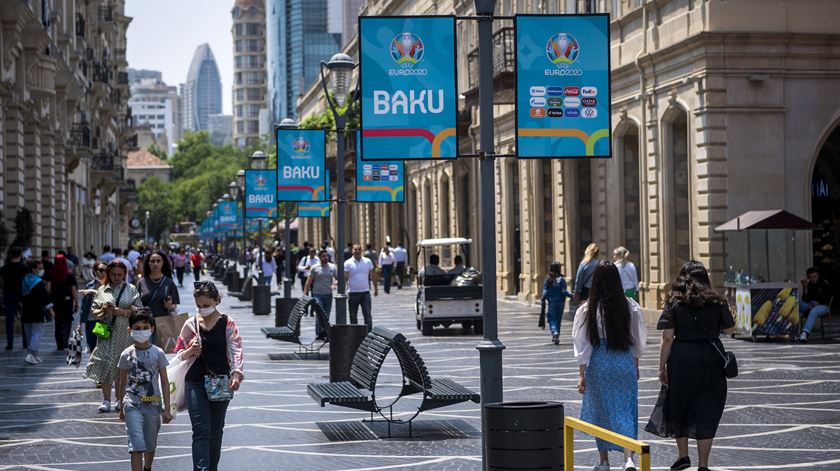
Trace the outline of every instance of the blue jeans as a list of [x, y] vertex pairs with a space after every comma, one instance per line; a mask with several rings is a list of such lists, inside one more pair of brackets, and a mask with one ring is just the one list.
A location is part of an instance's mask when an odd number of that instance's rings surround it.
[[263, 285], [270, 286], [271, 284], [272, 275], [267, 275], [269, 276], [263, 276]]
[[[332, 294], [314, 294], [313, 292], [312, 297], [324, 310], [327, 318], [329, 321], [332, 305]], [[320, 336], [326, 333], [326, 328], [321, 323], [320, 317], [316, 316], [316, 335]]]
[[546, 315], [547, 319], [552, 335], [560, 333], [560, 326], [562, 319], [565, 302], [564, 300], [548, 300], [548, 305]]
[[803, 328], [803, 332], [807, 333], [811, 332], [817, 319], [822, 316], [830, 312], [829, 306], [818, 304], [809, 309], [808, 303], [800, 300], [799, 303], [799, 310], [801, 314], [808, 314]]
[[192, 426], [192, 455], [194, 471], [216, 471], [220, 460], [223, 431], [226, 412], [229, 401], [209, 401], [206, 392], [203, 381], [186, 381], [185, 386], [187, 397], [187, 407]]
[[383, 285], [385, 293], [390, 293], [392, 272], [393, 272], [393, 265], [392, 264], [388, 265], [382, 265]]
[[39, 322], [37, 323], [27, 323], [22, 326], [27, 337], [28, 344], [27, 348], [29, 353], [34, 355], [38, 355], [40, 342], [43, 334], [44, 322]]

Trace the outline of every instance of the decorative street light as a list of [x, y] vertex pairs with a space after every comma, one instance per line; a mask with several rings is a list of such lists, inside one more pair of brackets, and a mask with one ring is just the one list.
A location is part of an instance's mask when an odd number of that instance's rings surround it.
[[[238, 203], [239, 201], [240, 189], [235, 181], [231, 181], [228, 186], [229, 190], [229, 194], [231, 195], [232, 200]], [[238, 232], [238, 227], [234, 231], [234, 239], [236, 239]], [[237, 204], [236, 212], [239, 213], [239, 209]], [[244, 238], [244, 231], [243, 233], [243, 240]]]
[[149, 240], [148, 239], [148, 224], [150, 216], [150, 212], [149, 211], [145, 211], [145, 233], [144, 244], [148, 244]]
[[[262, 218], [258, 218], [258, 243], [259, 257], [255, 260], [257, 264], [258, 276], [257, 284], [261, 286], [264, 278], [263, 267], [264, 250], [262, 236]], [[262, 150], [256, 150], [250, 157], [250, 167], [253, 169], [264, 170], [267, 166], [267, 156]]]
[[[336, 158], [337, 178], [337, 218], [336, 255], [344, 247], [345, 209], [346, 204], [344, 182], [345, 136], [346, 112], [349, 106], [345, 106], [348, 98], [355, 99], [352, 92], [353, 73], [358, 64], [348, 55], [341, 53], [334, 54], [329, 62], [321, 61], [321, 82], [329, 105], [335, 119], [337, 136], [337, 154]], [[336, 259], [337, 269], [338, 291], [336, 298], [336, 324], [346, 324], [346, 286], [343, 260]], [[327, 69], [330, 83], [328, 87], [325, 69]]]
[[[289, 202], [284, 202], [284, 264], [285, 268], [283, 276], [284, 292], [284, 298], [289, 299], [291, 296], [293, 280], [292, 275], [291, 233], [290, 229], [291, 213], [291, 206]], [[298, 123], [289, 118], [284, 118], [276, 127], [276, 129], [283, 129], [287, 130], [300, 128]]]
[[253, 169], [265, 169], [267, 165], [267, 156], [262, 150], [256, 150], [250, 157], [250, 167]]
[[[247, 234], [245, 220], [245, 170], [241, 169], [236, 173], [235, 180], [236, 184], [239, 188], [239, 192], [242, 196], [242, 218], [241, 222], [242, 236], [242, 256], [245, 261], [245, 253], [247, 250]], [[246, 275], [247, 273], [247, 267], [246, 269]]]

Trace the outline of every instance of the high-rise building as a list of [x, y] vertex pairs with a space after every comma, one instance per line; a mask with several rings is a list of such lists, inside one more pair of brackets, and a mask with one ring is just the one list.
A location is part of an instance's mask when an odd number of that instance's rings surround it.
[[268, 0], [266, 14], [268, 89], [270, 116], [275, 123], [287, 117], [296, 118], [296, 100], [319, 76], [320, 60], [327, 60], [340, 49], [340, 34], [328, 32], [328, 9], [327, 0]]
[[260, 138], [260, 110], [266, 108], [266, 87], [265, 48], [266, 44], [265, 23], [265, 0], [237, 0], [231, 12], [233, 17], [234, 67], [233, 96], [233, 141], [236, 146], [243, 147]]
[[211, 144], [219, 147], [228, 145], [232, 143], [233, 129], [233, 125], [234, 119], [232, 115], [216, 114], [209, 116], [208, 132], [210, 137]]
[[139, 69], [129, 68], [127, 69], [129, 84], [133, 84], [141, 81], [147, 79], [162, 81], [162, 72], [154, 70], [144, 69]]
[[184, 110], [183, 115], [183, 130], [188, 131], [208, 130], [208, 116], [212, 114], [219, 114], [222, 110], [222, 86], [218, 69], [215, 59], [209, 44], [205, 43], [198, 47], [193, 57], [187, 76], [187, 80], [182, 89]]
[[328, 0], [328, 32], [341, 35], [341, 46], [345, 46], [356, 33], [359, 11], [366, 0]]
[[177, 120], [178, 113], [177, 109], [179, 101], [176, 87], [167, 85], [159, 79], [146, 78], [131, 84], [131, 96], [128, 102], [132, 112], [134, 127], [148, 129], [154, 137], [156, 145], [164, 147], [170, 157], [175, 151], [175, 143], [180, 137], [181, 124]]

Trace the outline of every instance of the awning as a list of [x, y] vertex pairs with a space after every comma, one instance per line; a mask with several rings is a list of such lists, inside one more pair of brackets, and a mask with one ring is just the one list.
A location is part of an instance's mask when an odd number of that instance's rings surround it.
[[[279, 232], [283, 232], [285, 228], [285, 220], [280, 218], [280, 222], [276, 226], [271, 229], [270, 233], [275, 234]], [[297, 231], [299, 228], [298, 218], [295, 218], [290, 220], [289, 226], [291, 231]]]
[[749, 211], [715, 228], [717, 232], [748, 230], [782, 229], [799, 230], [809, 230], [819, 228], [819, 226], [807, 220], [781, 209], [765, 210]]

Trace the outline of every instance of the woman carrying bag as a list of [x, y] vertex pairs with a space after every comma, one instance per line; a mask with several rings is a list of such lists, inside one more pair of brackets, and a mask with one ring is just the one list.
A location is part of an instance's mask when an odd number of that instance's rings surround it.
[[[125, 282], [126, 275], [128, 270], [124, 263], [115, 259], [108, 264], [108, 283], [99, 287], [93, 300], [92, 317], [97, 320], [93, 332], [98, 336], [97, 345], [90, 357], [86, 370], [85, 377], [101, 384], [103, 401], [98, 410], [102, 412], [111, 412], [111, 384], [118, 379], [117, 366], [121, 352], [133, 344], [128, 327], [128, 317], [143, 307], [139, 294], [135, 287]], [[120, 402], [118, 397], [115, 410], [120, 410]]]
[[92, 271], [96, 277], [87, 283], [83, 289], [78, 291], [82, 296], [80, 312], [80, 323], [84, 325], [84, 333], [89, 353], [92, 353], [97, 344], [97, 337], [93, 332], [96, 322], [91, 316], [92, 307], [94, 298], [98, 289], [107, 282], [107, 274], [108, 266], [104, 262], [96, 261], [93, 266]]
[[241, 340], [237, 326], [231, 318], [219, 312], [220, 295], [214, 284], [209, 281], [195, 282], [194, 295], [198, 314], [186, 322], [176, 343], [175, 351], [181, 360], [193, 362], [186, 374], [183, 387], [186, 395], [186, 405], [192, 425], [193, 435], [192, 447], [193, 469], [203, 471], [217, 471], [221, 455], [221, 448], [225, 417], [229, 402], [244, 378], [243, 367], [244, 363]]

